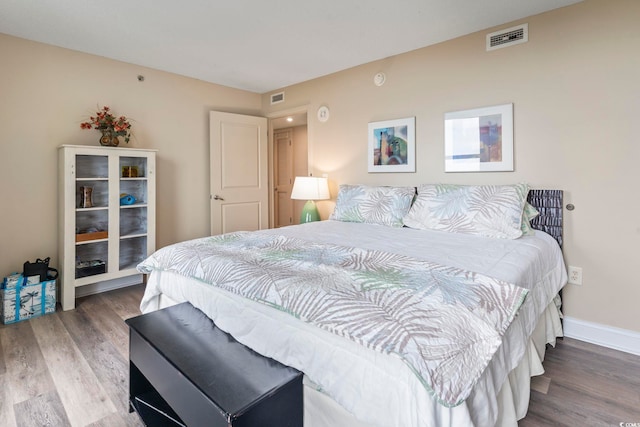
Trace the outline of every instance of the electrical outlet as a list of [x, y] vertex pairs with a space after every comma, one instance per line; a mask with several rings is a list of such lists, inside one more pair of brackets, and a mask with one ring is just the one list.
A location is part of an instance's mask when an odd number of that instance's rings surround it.
[[582, 268], [578, 267], [570, 266], [568, 268], [568, 283], [576, 285], [582, 285]]

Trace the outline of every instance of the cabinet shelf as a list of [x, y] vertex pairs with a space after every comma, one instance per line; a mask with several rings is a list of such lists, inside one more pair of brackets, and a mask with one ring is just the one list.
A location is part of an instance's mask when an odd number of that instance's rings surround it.
[[147, 233], [139, 233], [139, 234], [121, 235], [120, 238], [122, 240], [131, 239], [141, 237], [146, 237], [147, 235]]
[[148, 204], [146, 203], [135, 203], [131, 205], [120, 205], [120, 208], [123, 209], [141, 208], [148, 207]]
[[85, 245], [93, 243], [106, 242], [108, 241], [108, 238], [102, 238], [100, 239], [96, 239], [84, 241], [78, 241], [77, 240], [76, 245]]
[[[86, 146], [62, 145], [59, 152], [60, 193], [63, 199], [59, 204], [59, 251], [61, 259], [60, 280], [62, 310], [69, 310], [75, 308], [75, 291], [77, 287], [139, 275], [136, 266], [155, 250], [155, 170], [156, 150]], [[130, 194], [138, 201], [131, 205], [119, 205], [120, 194]], [[123, 167], [136, 168], [137, 177], [121, 177]], [[103, 288], [107, 288], [112, 283], [106, 283]]]
[[107, 210], [110, 208], [107, 206], [97, 206], [99, 207], [83, 208], [76, 208], [76, 212], [87, 212], [96, 211]]
[[108, 231], [96, 231], [98, 232], [80, 233], [76, 233], [76, 244], [92, 243], [98, 241], [103, 241], [108, 239]]

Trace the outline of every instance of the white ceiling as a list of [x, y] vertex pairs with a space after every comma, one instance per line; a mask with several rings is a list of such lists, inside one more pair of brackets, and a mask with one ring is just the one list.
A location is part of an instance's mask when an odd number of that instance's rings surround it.
[[297, 0], [147, 0], [1, 0], [0, 5], [0, 32], [15, 36], [178, 74], [231, 87], [262, 93], [419, 48], [574, 3], [582, 0], [329, 0], [319, 1]]

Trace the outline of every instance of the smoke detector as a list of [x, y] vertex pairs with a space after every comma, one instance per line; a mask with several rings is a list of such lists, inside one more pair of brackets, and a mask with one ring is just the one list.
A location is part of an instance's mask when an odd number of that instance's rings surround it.
[[528, 24], [525, 23], [517, 26], [487, 34], [486, 39], [486, 50], [489, 51], [518, 44], [524, 43], [528, 41]]

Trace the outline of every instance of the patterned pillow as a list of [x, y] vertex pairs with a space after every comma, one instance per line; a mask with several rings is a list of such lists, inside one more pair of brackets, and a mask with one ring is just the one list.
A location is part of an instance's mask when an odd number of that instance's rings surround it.
[[526, 198], [529, 189], [527, 184], [507, 185], [464, 186], [460, 185], [436, 184], [419, 186], [416, 199], [409, 213], [404, 219], [404, 224], [409, 227], [479, 235], [487, 237], [513, 239], [520, 237], [524, 233], [521, 229]]
[[397, 227], [403, 227], [403, 218], [409, 211], [415, 192], [415, 187], [397, 187], [354, 185], [340, 185], [339, 192], [337, 197], [335, 209], [329, 219], [340, 221], [369, 223]]
[[531, 226], [530, 221], [534, 218], [538, 216], [539, 214], [538, 210], [533, 206], [526, 201], [523, 211], [522, 218], [522, 222], [521, 229], [524, 236], [535, 235], [534, 230]]

